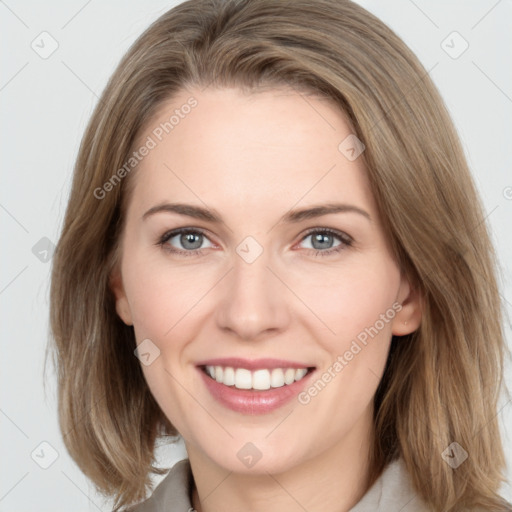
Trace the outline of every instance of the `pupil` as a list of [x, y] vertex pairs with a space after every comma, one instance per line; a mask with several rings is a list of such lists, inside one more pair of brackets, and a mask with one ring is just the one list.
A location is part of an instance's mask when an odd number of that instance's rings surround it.
[[[313, 242], [312, 244], [315, 249], [319, 249], [330, 248], [332, 244], [327, 242], [331, 241], [332, 243], [331, 236], [331, 235], [320, 233], [313, 237]], [[321, 243], [319, 247], [315, 246], [315, 242]]]
[[200, 248], [202, 240], [201, 239], [202, 235], [198, 234], [188, 233], [189, 234], [185, 234], [181, 235], [180, 243], [181, 242], [183, 247], [189, 249], [196, 249]]

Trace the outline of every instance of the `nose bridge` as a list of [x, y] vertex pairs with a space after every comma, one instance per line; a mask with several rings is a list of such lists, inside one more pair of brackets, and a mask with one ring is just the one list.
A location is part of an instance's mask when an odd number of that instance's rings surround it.
[[265, 251], [263, 247], [252, 237], [248, 237], [237, 246], [233, 261], [233, 269], [226, 278], [223, 288], [222, 297], [217, 312], [217, 322], [220, 328], [232, 331], [241, 339], [252, 339], [266, 331], [283, 329], [288, 321], [288, 308], [286, 302], [287, 298], [282, 284], [269, 269], [272, 265], [269, 251]]

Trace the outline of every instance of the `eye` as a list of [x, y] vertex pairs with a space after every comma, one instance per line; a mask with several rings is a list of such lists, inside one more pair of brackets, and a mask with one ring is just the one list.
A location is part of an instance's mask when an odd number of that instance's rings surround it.
[[[210, 248], [214, 246], [206, 235], [202, 230], [194, 228], [179, 228], [174, 230], [164, 233], [157, 243], [167, 251], [180, 256], [187, 256], [200, 255], [205, 248]], [[337, 253], [353, 244], [353, 239], [345, 233], [330, 229], [324, 228], [316, 228], [311, 230], [302, 238], [301, 242], [311, 239], [308, 245], [307, 243], [305, 248], [315, 251], [315, 256], [319, 255], [324, 256]], [[206, 241], [208, 245], [202, 246]]]
[[[193, 255], [201, 253], [203, 248], [213, 247], [213, 245], [201, 230], [188, 228], [180, 228], [168, 232], [163, 235], [158, 242], [158, 245], [160, 245], [170, 252], [186, 256]], [[205, 241], [209, 243], [206, 247], [202, 247]]]
[[308, 233], [302, 240], [303, 241], [310, 239], [309, 246], [308, 248], [316, 251], [316, 255], [324, 256], [339, 252], [344, 249], [351, 246], [353, 243], [353, 239], [345, 233], [329, 229], [323, 228], [324, 229], [315, 228]]

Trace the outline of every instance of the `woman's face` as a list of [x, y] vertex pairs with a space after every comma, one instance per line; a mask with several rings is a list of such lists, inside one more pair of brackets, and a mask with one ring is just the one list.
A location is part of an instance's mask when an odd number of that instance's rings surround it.
[[138, 164], [123, 235], [120, 271], [112, 280], [119, 315], [128, 324], [133, 324], [144, 376], [161, 409], [184, 437], [189, 453], [234, 472], [281, 472], [326, 453], [341, 450], [349, 442], [365, 447], [372, 417], [372, 400], [383, 372], [392, 334], [402, 335], [414, 330], [420, 322], [414, 295], [391, 255], [374, 202], [358, 145], [348, 124], [331, 103], [285, 89], [246, 94], [237, 89], [193, 90], [181, 93], [166, 104], [138, 140], [149, 149]]

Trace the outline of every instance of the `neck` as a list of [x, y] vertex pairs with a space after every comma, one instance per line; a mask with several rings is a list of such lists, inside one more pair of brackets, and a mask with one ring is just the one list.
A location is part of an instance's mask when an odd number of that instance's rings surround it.
[[329, 449], [282, 472], [273, 474], [266, 471], [255, 474], [244, 474], [231, 472], [217, 465], [201, 451], [197, 450], [193, 447], [187, 447], [195, 484], [192, 495], [192, 505], [197, 512], [238, 512], [242, 510], [249, 512], [304, 512], [324, 512], [328, 510], [347, 512], [360, 501], [367, 489], [369, 471], [368, 458], [372, 433], [372, 422], [371, 411], [367, 412], [346, 436]]

